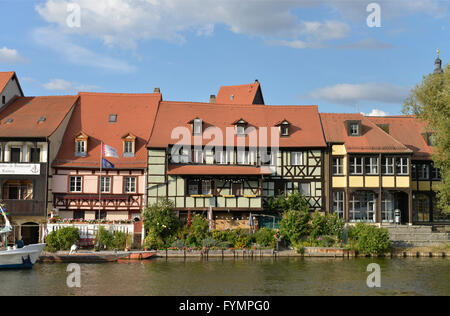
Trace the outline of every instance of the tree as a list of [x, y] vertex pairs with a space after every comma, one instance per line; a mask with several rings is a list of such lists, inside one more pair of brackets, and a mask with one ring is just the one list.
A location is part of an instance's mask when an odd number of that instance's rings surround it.
[[433, 73], [423, 77], [422, 82], [414, 87], [404, 105], [403, 112], [406, 114], [414, 114], [428, 123], [429, 132], [433, 132], [433, 157], [434, 165], [440, 169], [442, 181], [439, 185], [437, 194], [439, 201], [439, 206], [445, 214], [450, 214], [450, 65], [447, 65], [442, 73]]
[[179, 219], [175, 215], [173, 210], [174, 208], [173, 202], [169, 200], [161, 200], [154, 204], [146, 207], [143, 212], [144, 227], [148, 237], [152, 242], [160, 247], [171, 242], [171, 238], [176, 234], [181, 225]]
[[285, 195], [281, 195], [275, 198], [272, 197], [265, 201], [265, 209], [269, 212], [282, 212], [290, 210], [305, 211], [309, 211], [309, 204], [305, 197], [297, 192], [295, 192], [287, 197]]
[[299, 242], [301, 238], [308, 235], [310, 231], [310, 224], [309, 226], [310, 216], [308, 211], [289, 210], [289, 211], [284, 212], [282, 219], [280, 223], [280, 233], [282, 238], [286, 241], [291, 244], [295, 244]]

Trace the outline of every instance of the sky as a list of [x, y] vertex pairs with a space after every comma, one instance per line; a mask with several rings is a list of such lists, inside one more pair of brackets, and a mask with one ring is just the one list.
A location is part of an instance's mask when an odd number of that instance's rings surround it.
[[413, 87], [420, 82], [423, 76], [433, 71], [437, 48], [444, 65], [448, 63], [450, 54], [450, 0], [393, 0], [373, 1], [351, 0], [61, 0], [0, 0], [0, 71], [16, 71], [25, 95], [30, 96], [75, 94], [80, 91], [131, 93], [151, 93], [155, 87], [160, 87], [164, 100], [208, 102], [210, 94], [217, 94], [220, 86], [252, 83], [256, 78], [260, 82], [266, 105], [318, 105], [321, 112], [360, 112], [370, 115], [396, 115], [401, 113], [403, 102]]

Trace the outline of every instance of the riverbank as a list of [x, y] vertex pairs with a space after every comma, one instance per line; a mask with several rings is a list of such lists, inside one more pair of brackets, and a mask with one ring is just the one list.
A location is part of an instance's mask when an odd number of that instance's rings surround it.
[[446, 258], [450, 258], [450, 250], [440, 251], [427, 251], [418, 249], [402, 250], [404, 249], [393, 250], [387, 253], [371, 255], [359, 254], [352, 250], [347, 250], [339, 248], [306, 247], [304, 253], [299, 253], [295, 250], [283, 250], [277, 251], [274, 249], [248, 250], [158, 250], [156, 256], [161, 258], [188, 258], [192, 257], [219, 258], [235, 258], [280, 257], [317, 257], [340, 258], [373, 257], [399, 258], [406, 257], [425, 257]]

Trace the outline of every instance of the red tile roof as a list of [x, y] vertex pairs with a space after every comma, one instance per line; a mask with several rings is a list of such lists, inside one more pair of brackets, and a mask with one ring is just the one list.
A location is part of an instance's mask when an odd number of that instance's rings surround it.
[[0, 72], [0, 93], [3, 91], [7, 84], [15, 74], [15, 72]]
[[[194, 144], [194, 140], [199, 140], [204, 145], [210, 144], [211, 140], [204, 135], [203, 140], [198, 136], [192, 136], [192, 120], [199, 117], [203, 122], [203, 132], [209, 127], [216, 127], [221, 131], [225, 139], [228, 127], [233, 136], [226, 139], [226, 141], [234, 141], [234, 146], [249, 146], [250, 134], [244, 137], [235, 135], [235, 127], [233, 123], [242, 118], [248, 123], [247, 127], [254, 127], [257, 132], [262, 132], [266, 127], [268, 137], [267, 146], [276, 145], [276, 143], [271, 144], [271, 136], [270, 131], [273, 126], [279, 131], [275, 124], [285, 119], [290, 122], [290, 135], [286, 137], [279, 137], [279, 147], [326, 147], [319, 118], [317, 106], [271, 106], [249, 105], [233, 105], [229, 104], [225, 106], [216, 104], [162, 101], [160, 105], [152, 134], [149, 141], [148, 147], [159, 148], [165, 148], [169, 145], [179, 143], [178, 138], [172, 139], [172, 131], [176, 128], [180, 128], [188, 132], [190, 139], [184, 139], [184, 144]], [[259, 146], [265, 147], [265, 143], [260, 143]], [[222, 144], [214, 143], [218, 145], [225, 145], [225, 140]]]
[[261, 98], [260, 102], [264, 103], [260, 86], [259, 82], [255, 80], [255, 82], [251, 84], [228, 86], [224, 86], [220, 87], [219, 91], [216, 98], [216, 104], [257, 104], [254, 102], [258, 102], [257, 97], [259, 92], [261, 94]]
[[[412, 151], [406, 147], [398, 140], [387, 134], [379, 127], [366, 117], [360, 114], [345, 114], [321, 113], [320, 115], [326, 140], [329, 143], [340, 143], [345, 144], [346, 151], [350, 153], [412, 153]], [[362, 136], [348, 136], [346, 129], [345, 122], [348, 120], [361, 121], [362, 127]]]
[[413, 151], [413, 159], [424, 160], [431, 160], [432, 147], [428, 146], [422, 134], [426, 132], [427, 123], [411, 115], [405, 116], [396, 116], [374, 117], [366, 117], [375, 124], [389, 124], [389, 135], [400, 141], [400, 142]]
[[[53, 164], [54, 167], [80, 168], [99, 168], [101, 142], [116, 149], [120, 159], [107, 157], [104, 158], [113, 163], [116, 169], [141, 169], [147, 167], [147, 153], [146, 144], [152, 129], [159, 102], [161, 101], [161, 94], [157, 93], [149, 94], [124, 94], [102, 93], [80, 93], [80, 104], [75, 109], [63, 140], [62, 146]], [[88, 136], [87, 157], [75, 157], [75, 138], [81, 131]], [[122, 137], [129, 133], [136, 137], [135, 152], [135, 157], [123, 157], [123, 141]], [[108, 117], [112, 114], [117, 115], [117, 123], [110, 123]]]
[[228, 166], [206, 165], [169, 165], [167, 174], [170, 175], [268, 175], [273, 174], [268, 167], [239, 166]]
[[[10, 104], [3, 109], [0, 113], [0, 137], [48, 137], [52, 135], [75, 104], [79, 96], [42, 96], [40, 97], [18, 97]], [[40, 118], [45, 118], [44, 122], [39, 122]]]

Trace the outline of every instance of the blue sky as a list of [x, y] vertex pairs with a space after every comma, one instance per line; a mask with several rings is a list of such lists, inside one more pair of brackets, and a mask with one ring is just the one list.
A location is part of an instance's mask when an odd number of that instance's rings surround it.
[[[33, 1], [0, 0], [0, 71], [17, 71], [25, 95], [47, 95], [74, 94], [80, 91], [150, 93], [154, 87], [160, 87], [165, 100], [199, 101], [208, 102], [210, 94], [216, 94], [221, 85], [246, 84], [258, 79], [261, 84], [266, 104], [317, 104], [321, 112], [353, 112], [399, 114], [404, 100], [410, 88], [420, 81], [422, 76], [432, 71], [437, 47], [444, 64], [448, 63], [450, 52], [450, 0], [393, 0], [389, 1], [329, 0], [53, 0]], [[380, 7], [381, 27], [368, 27], [367, 22], [367, 5], [375, 1]], [[72, 2], [80, 7], [80, 27], [71, 27], [66, 21], [77, 13], [67, 9]]]

